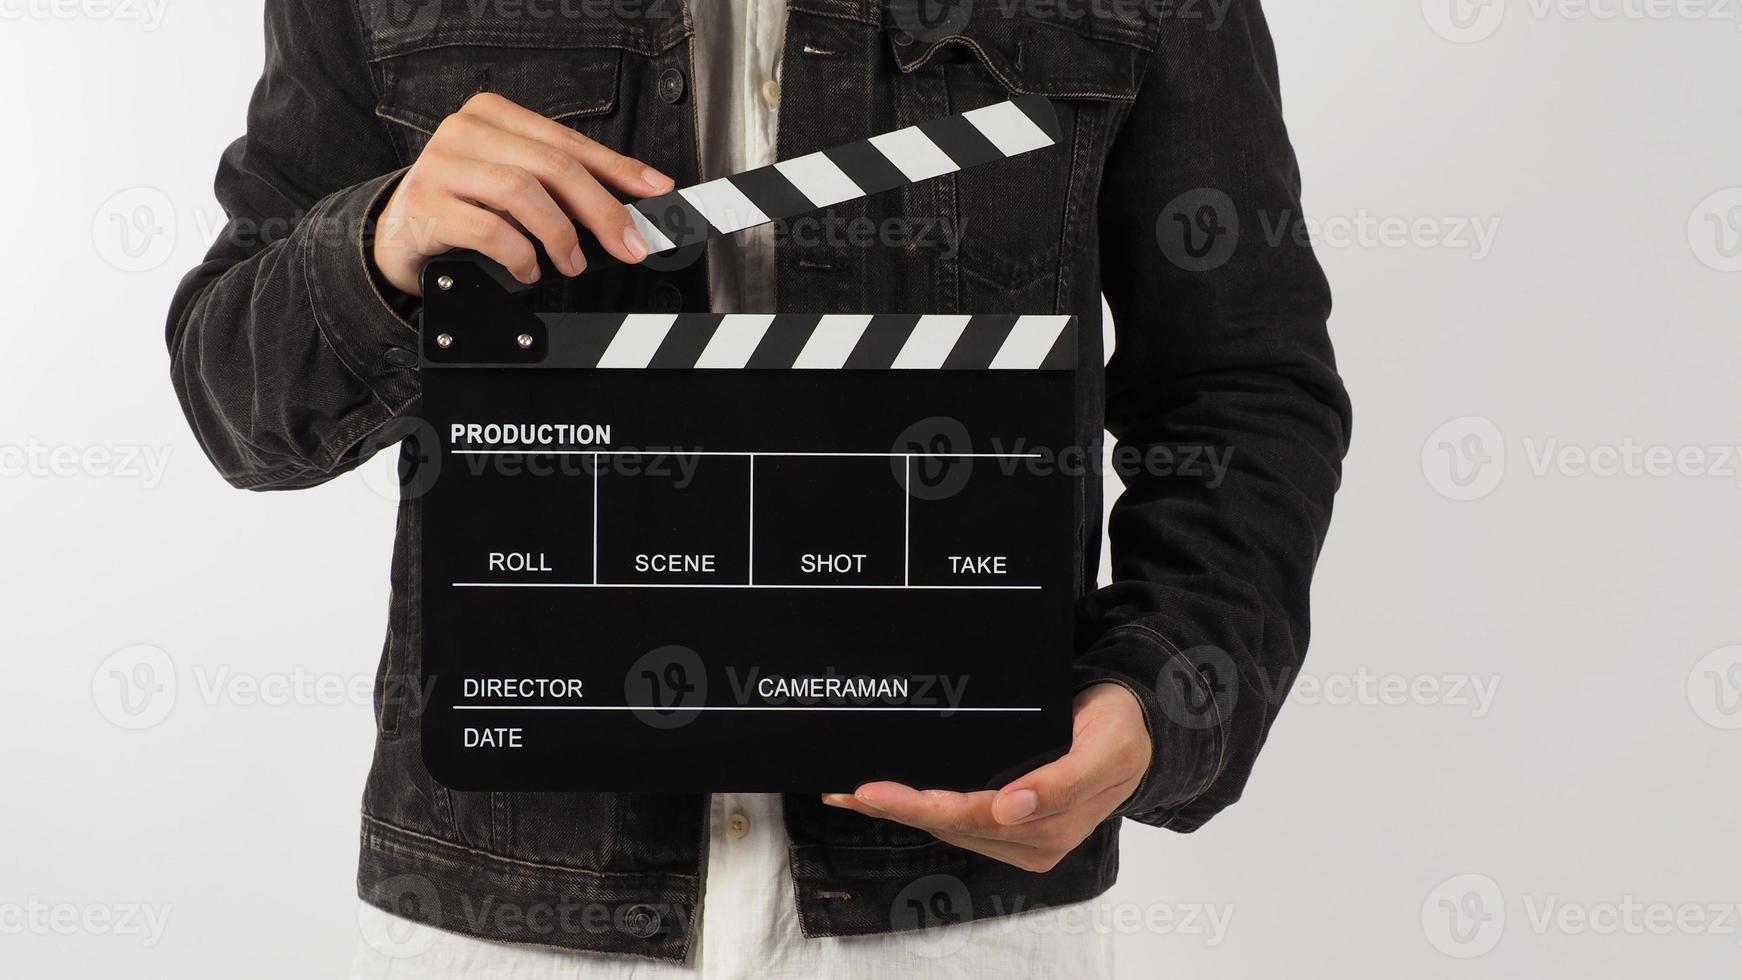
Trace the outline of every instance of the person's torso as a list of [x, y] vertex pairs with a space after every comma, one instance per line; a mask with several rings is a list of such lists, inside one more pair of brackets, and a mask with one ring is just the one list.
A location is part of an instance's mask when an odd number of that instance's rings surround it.
[[[588, 273], [542, 301], [569, 309], [626, 312], [708, 311], [711, 303], [771, 301], [783, 313], [1072, 313], [1081, 317], [1078, 397], [1084, 446], [1100, 444], [1102, 362], [1096, 216], [1102, 166], [1155, 44], [1156, 12], [1143, 4], [1025, 4], [985, 0], [937, 9], [923, 2], [892, 8], [883, 0], [792, 0], [779, 52], [757, 51], [778, 89], [737, 84], [731, 98], [760, 99], [776, 117], [776, 157], [784, 159], [1028, 93], [1053, 99], [1064, 137], [1056, 148], [848, 203], [758, 233], [770, 250], [710, 289], [708, 254], [700, 249]], [[682, 948], [698, 902], [708, 811], [702, 796], [453, 792], [430, 778], [421, 761], [418, 724], [421, 634], [417, 499], [402, 503], [393, 564], [393, 598], [378, 690], [378, 743], [365, 795], [363, 894], [386, 906], [410, 894], [448, 928], [509, 940], [669, 957]], [[664, 171], [682, 187], [756, 161], [755, 137], [708, 144], [696, 99], [695, 15], [676, 0], [359, 1], [383, 125], [408, 164], [440, 121], [478, 90], [492, 90]], [[808, 935], [850, 935], [924, 926], [938, 893], [969, 919], [1086, 899], [1112, 883], [1117, 827], [1110, 822], [1053, 872], [1039, 877], [962, 852], [921, 831], [826, 807], [813, 797], [792, 796], [783, 803], [800, 918]], [[570, 898], [603, 910], [602, 928], [540, 937], [491, 913], [494, 907], [556, 905]], [[1083, 527], [1077, 558], [1081, 589], [1092, 588], [1100, 528]], [[733, 119], [756, 121], [755, 106], [741, 106]], [[591, 748], [633, 754], [634, 745]]]

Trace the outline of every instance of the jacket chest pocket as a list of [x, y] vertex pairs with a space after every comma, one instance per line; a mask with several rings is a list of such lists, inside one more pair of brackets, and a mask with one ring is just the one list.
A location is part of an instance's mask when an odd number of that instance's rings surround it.
[[583, 5], [531, 3], [480, 3], [474, 0], [358, 0], [366, 47], [381, 95], [376, 112], [386, 123], [406, 162], [416, 159], [439, 124], [479, 91], [491, 91], [535, 112], [584, 131], [603, 128], [586, 121], [613, 115], [618, 106], [621, 68], [624, 57], [650, 57], [677, 44], [688, 33], [678, 0], [647, 0], [630, 16], [614, 16], [609, 9]]
[[621, 52], [612, 48], [542, 47], [538, 48], [459, 45], [406, 53], [377, 62], [382, 95], [376, 114], [386, 122], [405, 163], [416, 160], [441, 122], [478, 92], [491, 91], [546, 117], [584, 131], [587, 119], [609, 115], [616, 108]]
[[898, 68], [922, 86], [941, 86], [953, 114], [1021, 95], [1041, 95], [1052, 101], [1060, 123], [1061, 145], [1025, 157], [962, 171], [953, 177], [960, 307], [963, 311], [1052, 312], [1059, 303], [1061, 266], [1082, 248], [1090, 247], [1096, 189], [1111, 134], [1135, 96], [1147, 49], [1142, 25], [1082, 18], [1069, 23], [1008, 15], [995, 4], [982, 3], [961, 23], [917, 37], [900, 27], [901, 18], [893, 18], [887, 40]]

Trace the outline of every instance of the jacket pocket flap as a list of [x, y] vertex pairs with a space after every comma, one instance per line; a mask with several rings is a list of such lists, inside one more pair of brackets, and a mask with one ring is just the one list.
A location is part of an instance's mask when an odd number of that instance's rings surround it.
[[544, 49], [461, 47], [414, 53], [384, 62], [384, 94], [376, 115], [425, 134], [432, 134], [439, 123], [479, 91], [491, 91], [546, 117], [561, 121], [609, 113], [615, 108], [620, 52], [614, 49]]
[[902, 72], [911, 73], [935, 63], [971, 59], [979, 62], [1011, 95], [1035, 94], [1054, 99], [1090, 99], [1133, 102], [1146, 54], [1141, 48], [1118, 41], [1093, 37], [1065, 27], [1031, 19], [993, 16], [978, 17], [951, 34], [924, 41], [916, 40], [894, 26], [889, 32], [891, 49]]

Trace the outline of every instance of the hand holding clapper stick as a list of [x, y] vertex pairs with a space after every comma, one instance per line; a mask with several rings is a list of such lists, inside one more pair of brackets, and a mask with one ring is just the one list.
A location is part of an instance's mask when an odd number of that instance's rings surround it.
[[[1027, 96], [927, 122], [688, 187], [657, 193], [672, 182], [656, 171], [494, 95], [476, 96], [442, 125], [388, 202], [378, 226], [374, 258], [387, 281], [407, 294], [419, 295], [418, 272], [427, 259], [461, 249], [479, 252], [507, 274], [498, 277], [508, 288], [523, 289], [551, 274], [574, 276], [603, 262], [640, 262], [649, 255], [699, 245], [709, 239], [1057, 144], [1060, 134], [1052, 105], [1040, 96]], [[656, 193], [623, 206], [607, 187], [625, 194]]]

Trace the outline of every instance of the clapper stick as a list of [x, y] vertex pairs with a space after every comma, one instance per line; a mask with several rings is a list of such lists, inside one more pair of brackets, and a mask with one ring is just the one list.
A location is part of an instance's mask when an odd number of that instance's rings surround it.
[[628, 210], [653, 253], [669, 251], [739, 231], [1057, 144], [1059, 123], [1049, 101], [1032, 95], [905, 128], [634, 202]]
[[[794, 218], [802, 214], [1056, 145], [1061, 137], [1052, 103], [1040, 96], [1029, 95], [951, 116], [940, 118], [627, 204], [630, 216], [654, 254], [669, 252], [759, 225]], [[487, 270], [505, 288], [514, 293], [530, 288], [475, 252], [455, 252], [450, 257], [467, 259]], [[603, 250], [585, 229], [577, 226], [590, 269], [619, 260]], [[539, 245], [539, 262], [546, 281], [558, 272]]]

